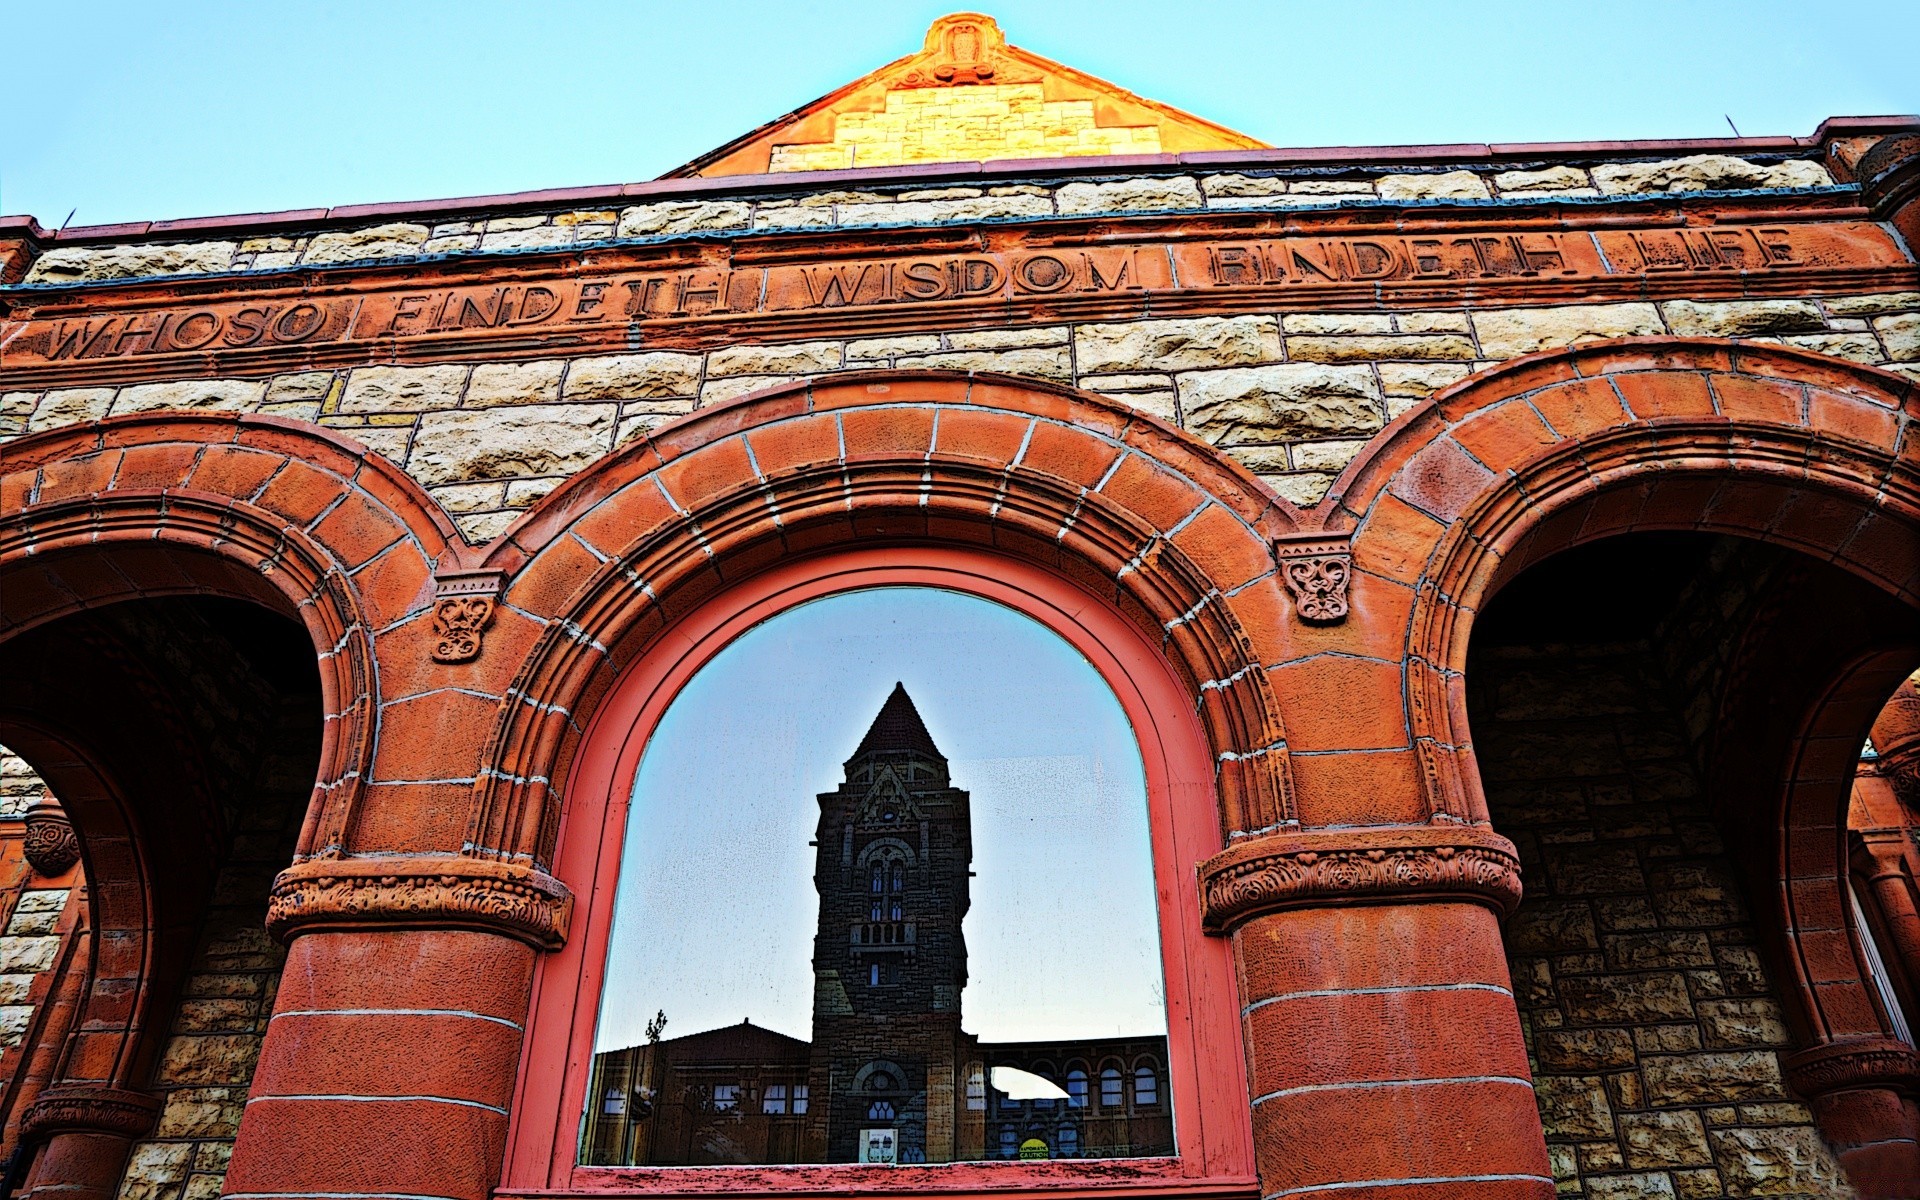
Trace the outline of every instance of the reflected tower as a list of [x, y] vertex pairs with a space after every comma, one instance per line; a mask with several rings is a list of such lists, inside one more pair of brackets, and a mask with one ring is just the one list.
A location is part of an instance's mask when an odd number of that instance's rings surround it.
[[814, 881], [820, 902], [813, 956], [815, 982], [809, 1079], [814, 1103], [809, 1134], [816, 1161], [945, 1162], [957, 1157], [956, 1099], [962, 1062], [961, 995], [968, 975], [962, 923], [970, 904], [971, 829], [968, 792], [951, 786], [947, 759], [938, 750], [903, 685], [897, 683], [845, 768], [843, 784], [819, 797]]

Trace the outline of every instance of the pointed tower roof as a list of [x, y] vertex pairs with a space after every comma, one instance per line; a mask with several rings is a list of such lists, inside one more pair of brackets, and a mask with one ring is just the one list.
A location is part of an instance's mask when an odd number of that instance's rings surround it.
[[902, 683], [896, 682], [895, 687], [883, 704], [870, 728], [854, 753], [854, 759], [868, 754], [909, 751], [945, 761], [944, 757], [936, 747], [920, 715]]
[[992, 16], [957, 12], [934, 21], [920, 52], [906, 56], [668, 173], [667, 178], [897, 166], [915, 164], [1264, 148], [1264, 143], [1007, 43]]

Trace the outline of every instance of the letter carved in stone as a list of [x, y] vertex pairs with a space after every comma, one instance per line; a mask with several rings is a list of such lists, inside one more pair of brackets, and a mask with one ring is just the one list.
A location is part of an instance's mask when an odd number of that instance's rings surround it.
[[484, 630], [491, 622], [503, 577], [497, 570], [439, 574], [436, 581], [436, 597], [433, 618], [436, 641], [431, 655], [436, 662], [461, 663], [477, 658], [481, 650]]
[[1508, 914], [1519, 904], [1521, 886], [1518, 859], [1511, 844], [1488, 829], [1412, 826], [1366, 830], [1305, 831], [1271, 834], [1238, 842], [1200, 867], [1204, 928], [1221, 935], [1256, 915], [1296, 907], [1444, 897], [1477, 901]]
[[81, 849], [77, 834], [61, 808], [49, 798], [36, 803], [29, 808], [24, 817], [23, 854], [35, 872], [44, 876], [57, 876], [63, 874], [79, 861]]
[[1351, 570], [1350, 546], [1345, 535], [1299, 534], [1275, 539], [1275, 554], [1282, 580], [1293, 599], [1296, 612], [1302, 621], [1317, 624], [1339, 623], [1347, 616], [1349, 609], [1348, 587]]
[[563, 884], [535, 868], [463, 856], [419, 859], [318, 859], [296, 864], [277, 876], [270, 893], [267, 929], [282, 942], [311, 930], [372, 927], [477, 928], [508, 935], [543, 949], [555, 949], [565, 941], [573, 897]]
[[114, 1134], [131, 1139], [143, 1135], [152, 1127], [160, 1107], [159, 1100], [145, 1094], [94, 1084], [56, 1084], [41, 1091], [21, 1118], [20, 1137], [23, 1144], [35, 1143], [62, 1132]]

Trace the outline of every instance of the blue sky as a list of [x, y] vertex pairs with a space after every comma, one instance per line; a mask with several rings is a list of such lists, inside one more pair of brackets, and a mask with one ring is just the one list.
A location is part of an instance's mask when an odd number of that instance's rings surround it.
[[1138, 749], [1116, 697], [1083, 657], [1039, 623], [982, 599], [931, 589], [883, 589], [832, 597], [787, 611], [743, 635], [713, 659], [676, 698], [642, 758], [628, 826], [597, 1048], [609, 1049], [641, 1042], [647, 1018], [664, 1009], [674, 1037], [746, 1020], [803, 1039], [809, 1037], [812, 994], [811, 952], [818, 911], [812, 879], [818, 792], [830, 791], [896, 680], [903, 681], [951, 769], [954, 785], [971, 791], [974, 849], [972, 907], [963, 927], [969, 950], [969, 981], [962, 998], [965, 1029], [992, 1042], [1166, 1032], [1144, 787]]
[[[108, 0], [51, 7], [6, 3], [7, 27], [21, 38], [7, 62], [9, 134], [0, 144], [0, 211], [89, 224], [624, 182], [650, 178], [917, 47], [930, 20], [957, 5], [916, 0], [672, 4], [418, 0], [413, 3], [138, 3]], [[1430, 3], [1156, 0], [1002, 0], [987, 6], [1013, 42], [1281, 146], [1711, 136], [1727, 133], [1726, 115], [1746, 134], [1807, 134], [1826, 115], [1920, 111], [1920, 3], [1910, 0], [1547, 3], [1505, 0]]]

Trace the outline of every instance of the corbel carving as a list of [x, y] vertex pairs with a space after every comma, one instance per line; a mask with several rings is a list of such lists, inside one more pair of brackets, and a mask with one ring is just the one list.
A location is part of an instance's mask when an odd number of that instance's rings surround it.
[[57, 876], [65, 873], [79, 861], [81, 849], [77, 835], [61, 807], [49, 797], [36, 802], [24, 814], [23, 854], [36, 873], [43, 876]]
[[1784, 1063], [1788, 1084], [1803, 1097], [1810, 1099], [1836, 1091], [1867, 1088], [1888, 1088], [1909, 1092], [1920, 1088], [1920, 1055], [1907, 1043], [1888, 1038], [1862, 1037], [1843, 1039], [1821, 1045], [1787, 1056]]
[[1222, 935], [1254, 916], [1290, 908], [1361, 903], [1400, 903], [1431, 899], [1474, 901], [1509, 915], [1518, 905], [1522, 892], [1519, 863], [1512, 844], [1486, 828], [1455, 826], [1411, 826], [1274, 833], [1239, 842], [1201, 865], [1199, 874], [1205, 930]]
[[436, 641], [432, 654], [433, 660], [446, 663], [460, 663], [476, 659], [481, 650], [484, 630], [491, 622], [504, 577], [502, 572], [489, 570], [442, 573], [436, 576], [436, 597], [433, 618]]
[[35, 1143], [62, 1132], [107, 1133], [132, 1139], [144, 1135], [152, 1126], [160, 1108], [159, 1100], [144, 1094], [96, 1084], [55, 1085], [41, 1091], [21, 1117], [20, 1136], [22, 1143]]
[[1274, 550], [1281, 577], [1293, 599], [1296, 612], [1302, 621], [1317, 624], [1332, 624], [1344, 620], [1349, 610], [1348, 586], [1351, 569], [1350, 545], [1346, 535], [1292, 534], [1275, 539]]
[[504, 934], [543, 949], [557, 949], [566, 939], [572, 904], [571, 893], [561, 882], [531, 867], [459, 856], [413, 859], [318, 859], [296, 864], [277, 876], [270, 893], [267, 928], [281, 942], [311, 931], [369, 927], [472, 928]]

